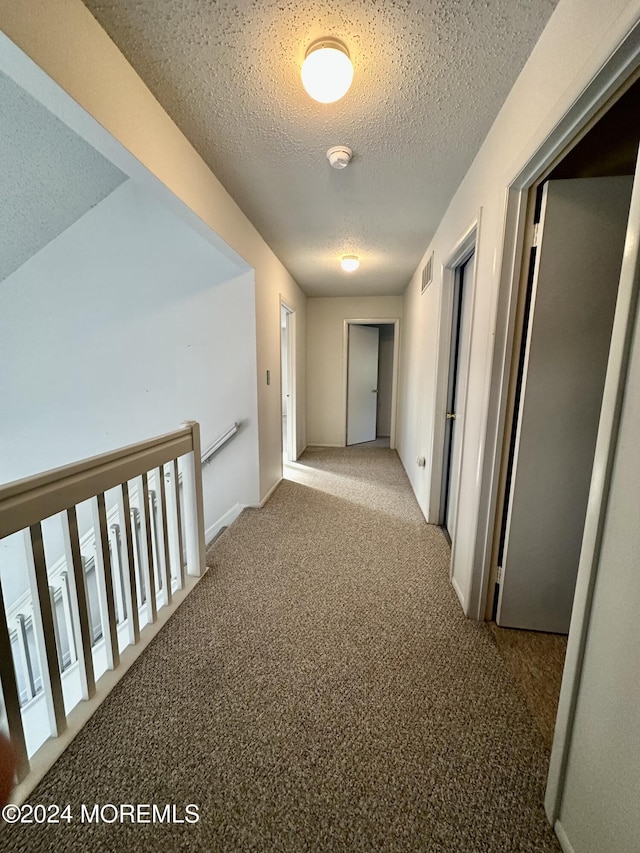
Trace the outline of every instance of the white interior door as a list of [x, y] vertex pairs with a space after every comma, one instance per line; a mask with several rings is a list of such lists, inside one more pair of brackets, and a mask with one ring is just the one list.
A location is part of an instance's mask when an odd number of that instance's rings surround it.
[[497, 618], [498, 625], [559, 633], [568, 632], [575, 587], [619, 279], [630, 198], [632, 178], [619, 177], [550, 181], [544, 189], [528, 331], [510, 491]]
[[347, 445], [355, 444], [375, 440], [376, 436], [378, 363], [379, 331], [377, 327], [354, 324], [350, 324], [348, 338], [347, 418]]

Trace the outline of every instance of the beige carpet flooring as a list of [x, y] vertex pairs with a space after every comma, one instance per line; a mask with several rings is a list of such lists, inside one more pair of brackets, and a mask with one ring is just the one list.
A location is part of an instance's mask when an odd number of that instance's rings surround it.
[[490, 628], [499, 650], [511, 672], [550, 751], [552, 745], [567, 644], [567, 636], [502, 628], [491, 622]]
[[155, 803], [199, 806], [200, 821], [193, 825], [71, 824], [3, 827], [0, 836], [3, 851], [128, 851], [225, 851], [349, 853], [542, 853], [559, 850], [542, 808], [548, 756], [543, 740], [486, 626], [464, 619], [448, 579], [449, 549], [440, 530], [424, 523], [396, 453], [385, 448], [308, 451], [262, 510], [247, 510], [215, 543], [208, 555], [209, 572], [35, 790], [31, 803], [69, 803], [75, 816], [83, 803]]

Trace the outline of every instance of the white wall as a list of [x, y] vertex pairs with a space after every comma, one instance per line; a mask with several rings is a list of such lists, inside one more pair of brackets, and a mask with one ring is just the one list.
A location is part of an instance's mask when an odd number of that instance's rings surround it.
[[205, 525], [207, 529], [236, 504], [255, 504], [259, 500], [257, 407], [256, 403], [254, 286], [252, 272], [227, 280], [236, 269], [195, 232], [128, 180], [0, 284], [0, 478], [6, 482], [173, 430], [186, 418], [200, 421], [203, 448], [239, 419], [244, 426], [204, 470]]
[[384, 297], [333, 297], [308, 299], [307, 306], [307, 436], [309, 445], [345, 446], [345, 354], [343, 345], [344, 325], [345, 319], [391, 319], [400, 318], [402, 314], [402, 296]]
[[[476, 286], [458, 517], [453, 553], [452, 571], [465, 611], [469, 612], [472, 577], [478, 542], [484, 539], [485, 531], [478, 528], [478, 518], [498, 291], [500, 276], [507, 188], [640, 16], [640, 0], [613, 0], [607, 4], [598, 0], [561, 0], [472, 165], [456, 193], [404, 296], [398, 448], [424, 514], [428, 515], [436, 366], [436, 334], [441, 295], [443, 262], [476, 219], [480, 218]], [[435, 252], [434, 283], [420, 296], [421, 271], [431, 250]], [[415, 464], [416, 456], [426, 456], [427, 466], [421, 470]]]
[[[298, 449], [305, 446], [305, 295], [177, 127], [173, 123], [80, 0], [6, 0], [0, 6], [0, 29], [74, 100], [57, 105], [59, 115], [109, 157], [128, 174], [142, 181], [146, 172], [164, 186], [153, 190], [174, 198], [178, 210], [184, 205], [194, 220], [199, 220], [255, 269], [256, 303], [260, 494], [263, 498], [282, 474], [281, 411], [279, 395], [280, 297], [297, 313]], [[30, 91], [48, 86], [28, 71]], [[12, 78], [23, 72], [23, 64], [12, 59]], [[122, 158], [119, 144], [134, 157]], [[272, 384], [266, 385], [266, 369], [271, 370]], [[119, 143], [113, 146], [105, 136], [109, 135]], [[86, 122], [85, 110], [96, 122]]]
[[[403, 309], [404, 320], [400, 348], [399, 402], [397, 448], [408, 475], [420, 506], [427, 520], [436, 523], [438, 518], [430, 518], [428, 513], [431, 470], [430, 450], [433, 439], [433, 425], [436, 397], [436, 364], [438, 340], [438, 319], [441, 281], [432, 283], [422, 295], [420, 291], [419, 275], [415, 275], [405, 293]], [[419, 455], [427, 459], [427, 468], [416, 467], [415, 460]], [[434, 277], [439, 276], [436, 269]]]

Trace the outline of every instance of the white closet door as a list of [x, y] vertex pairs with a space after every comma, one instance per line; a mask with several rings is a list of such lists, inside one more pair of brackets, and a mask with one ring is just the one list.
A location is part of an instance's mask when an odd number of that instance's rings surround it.
[[530, 316], [508, 515], [497, 621], [502, 626], [562, 633], [568, 632], [582, 539], [628, 215], [632, 181], [631, 177], [552, 181], [545, 185]]
[[348, 354], [347, 435], [347, 444], [350, 445], [375, 440], [376, 436], [379, 328], [365, 325], [349, 324]]

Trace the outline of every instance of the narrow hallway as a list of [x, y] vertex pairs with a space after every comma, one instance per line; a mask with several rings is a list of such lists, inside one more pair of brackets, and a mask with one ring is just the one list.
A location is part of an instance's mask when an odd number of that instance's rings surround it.
[[[0, 846], [6, 851], [204, 851], [279, 851], [508, 853], [560, 850], [542, 809], [548, 759], [546, 747], [493, 642], [488, 626], [464, 619], [448, 579], [449, 548], [440, 529], [425, 524], [396, 453], [383, 447], [309, 450], [286, 470], [287, 478], [262, 510], [246, 510], [208, 551], [209, 572], [34, 791], [30, 803], [71, 805], [72, 821], [48, 826], [5, 826], [0, 833]], [[180, 819], [189, 803], [198, 806], [198, 823], [136, 824], [127, 819], [104, 823], [80, 822], [82, 804], [173, 804]]]

